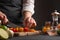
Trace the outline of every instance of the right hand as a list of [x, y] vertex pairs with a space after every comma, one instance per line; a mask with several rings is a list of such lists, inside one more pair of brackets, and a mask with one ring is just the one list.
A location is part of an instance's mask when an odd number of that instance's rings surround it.
[[0, 10], [0, 20], [2, 20], [2, 23], [5, 24], [8, 22], [7, 16], [2, 12]]

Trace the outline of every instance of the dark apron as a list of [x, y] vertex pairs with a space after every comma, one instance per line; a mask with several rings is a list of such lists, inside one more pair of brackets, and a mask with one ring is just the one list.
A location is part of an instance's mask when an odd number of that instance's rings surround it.
[[9, 20], [9, 21], [14, 23], [17, 24], [22, 24], [23, 20], [22, 15], [22, 2], [23, 4], [22, 0], [0, 0], [0, 11], [4, 12]]

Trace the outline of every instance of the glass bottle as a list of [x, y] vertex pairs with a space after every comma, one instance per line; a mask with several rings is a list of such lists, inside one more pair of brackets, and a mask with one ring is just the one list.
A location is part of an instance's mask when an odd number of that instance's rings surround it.
[[52, 21], [53, 19], [52, 26], [55, 28], [57, 26], [58, 22], [58, 16], [59, 14], [56, 9], [55, 12], [52, 13]]

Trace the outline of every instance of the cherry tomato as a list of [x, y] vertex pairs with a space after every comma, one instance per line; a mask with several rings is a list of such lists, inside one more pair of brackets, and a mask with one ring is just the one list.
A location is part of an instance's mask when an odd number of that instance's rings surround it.
[[23, 32], [24, 30], [23, 26], [22, 28], [21, 26], [19, 29], [19, 32]]
[[19, 32], [19, 28], [17, 27], [15, 28], [16, 32]]
[[13, 32], [17, 32], [16, 27], [15, 29], [14, 27]]
[[29, 32], [35, 32], [37, 30], [33, 29], [30, 29]]
[[14, 28], [10, 27], [12, 28], [8, 28], [13, 31]]
[[28, 32], [29, 30], [28, 26], [27, 28], [26, 26], [24, 29], [24, 32]]

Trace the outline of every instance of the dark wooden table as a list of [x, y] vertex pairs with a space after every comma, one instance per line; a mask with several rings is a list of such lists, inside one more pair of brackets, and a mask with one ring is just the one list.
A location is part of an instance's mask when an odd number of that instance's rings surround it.
[[14, 37], [7, 39], [10, 40], [60, 40], [60, 36], [54, 36], [42, 35], [34, 35], [32, 36], [28, 36], [18, 37]]

